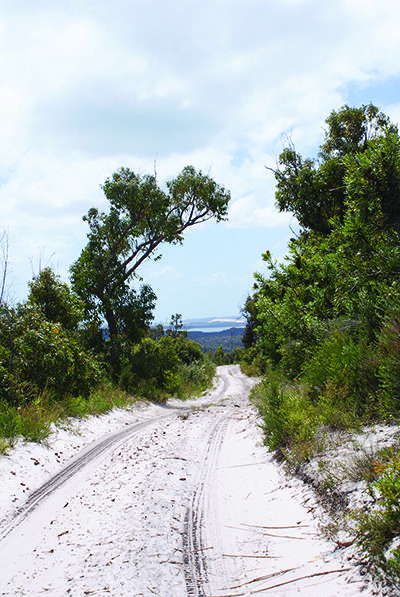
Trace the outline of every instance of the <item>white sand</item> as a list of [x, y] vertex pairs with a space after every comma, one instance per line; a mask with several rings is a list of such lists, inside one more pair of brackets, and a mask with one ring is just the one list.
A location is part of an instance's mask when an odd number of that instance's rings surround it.
[[[213, 392], [192, 404], [193, 408], [187, 411], [176, 401], [171, 401], [168, 408], [144, 404], [127, 411], [116, 410], [105, 416], [91, 418], [72, 426], [81, 433], [56, 429], [48, 447], [20, 442], [10, 454], [0, 459], [0, 559], [0, 594], [4, 596], [76, 596], [90, 595], [182, 597], [188, 595], [208, 596], [257, 595], [348, 596], [359, 595], [363, 585], [354, 565], [347, 560], [348, 553], [323, 539], [318, 530], [319, 508], [311, 491], [298, 480], [286, 478], [263, 445], [255, 410], [248, 404], [247, 395], [252, 382], [240, 373], [238, 366], [219, 368], [219, 380]], [[23, 518], [14, 514], [32, 492], [75, 458], [85, 446], [89, 448], [107, 435], [142, 421], [150, 421], [149, 425], [116, 442], [88, 462]], [[373, 595], [372, 587], [361, 594]]]

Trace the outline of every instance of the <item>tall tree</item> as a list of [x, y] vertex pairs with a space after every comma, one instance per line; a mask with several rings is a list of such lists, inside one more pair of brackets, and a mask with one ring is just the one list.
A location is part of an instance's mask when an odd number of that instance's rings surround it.
[[97, 318], [106, 320], [114, 352], [113, 359], [117, 361], [116, 345], [121, 313], [120, 304], [126, 304], [128, 295], [133, 292], [129, 284], [144, 261], [148, 259], [159, 259], [162, 255], [157, 251], [162, 243], [182, 244], [184, 231], [188, 228], [214, 218], [217, 222], [226, 219], [230, 193], [207, 176], [188, 165], [175, 179], [168, 182], [165, 191], [160, 188], [154, 175], [141, 176], [126, 168], [119, 169], [101, 186], [110, 204], [109, 213], [101, 212], [92, 207], [83, 219], [89, 224], [88, 242], [77, 261], [71, 267], [71, 279], [74, 290], [85, 302], [87, 313]]
[[330, 233], [332, 229], [331, 219], [336, 217], [341, 221], [346, 210], [346, 194], [344, 157], [365, 152], [371, 141], [390, 132], [396, 132], [396, 127], [390, 124], [389, 118], [380, 112], [378, 108], [370, 104], [358, 108], [345, 105], [339, 111], [333, 111], [326, 120], [327, 128], [324, 141], [320, 147], [318, 159], [303, 158], [290, 143], [279, 156], [277, 169], [273, 170], [277, 181], [276, 204], [280, 211], [287, 211], [293, 213], [302, 228], [325, 235]]
[[[299, 169], [296, 180], [285, 180], [278, 175], [277, 200], [278, 205], [284, 191], [290, 200], [301, 199], [293, 209], [304, 229], [298, 237], [290, 241], [287, 255], [282, 263], [274, 262], [268, 250], [263, 256], [268, 266], [268, 277], [256, 273], [257, 286], [253, 298], [256, 311], [258, 345], [269, 360], [281, 366], [291, 375], [298, 376], [304, 363], [336, 328], [373, 343], [380, 329], [387, 297], [398, 295], [400, 240], [400, 138], [396, 127], [374, 107], [350, 108], [346, 106], [326, 119], [329, 127], [320, 150], [321, 161], [318, 166], [309, 161], [315, 185], [309, 184], [305, 168]], [[341, 194], [341, 210], [336, 212], [331, 193], [336, 189], [321, 183], [327, 169], [337, 177], [337, 191]], [[289, 182], [297, 185], [296, 192], [290, 196]], [[320, 211], [327, 206], [329, 211]]]

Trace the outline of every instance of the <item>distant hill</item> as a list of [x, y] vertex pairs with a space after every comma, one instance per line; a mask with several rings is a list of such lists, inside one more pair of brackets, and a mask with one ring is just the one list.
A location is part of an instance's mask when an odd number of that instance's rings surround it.
[[238, 328], [232, 327], [232, 328], [219, 331], [214, 331], [188, 330], [188, 336], [192, 339], [200, 344], [205, 352], [213, 352], [221, 345], [225, 353], [242, 346], [241, 338], [244, 330], [244, 327]]
[[242, 317], [234, 316], [226, 316], [224, 317], [211, 317], [207, 318], [187, 319], [183, 320], [184, 329], [189, 330], [210, 330], [218, 328], [221, 331], [225, 329], [236, 328], [244, 328], [246, 324], [246, 320]]

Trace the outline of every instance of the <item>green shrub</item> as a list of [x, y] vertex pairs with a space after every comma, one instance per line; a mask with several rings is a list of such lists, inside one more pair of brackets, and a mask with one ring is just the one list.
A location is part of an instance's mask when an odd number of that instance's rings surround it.
[[46, 404], [42, 404], [42, 399], [39, 397], [21, 409], [19, 415], [18, 434], [24, 437], [27, 441], [38, 442], [43, 442], [50, 436], [53, 419], [51, 415], [51, 411]]
[[324, 422], [318, 408], [310, 399], [301, 387], [297, 385], [286, 385], [281, 378], [271, 375], [254, 388], [251, 395], [253, 400], [259, 409], [263, 420], [262, 426], [265, 436], [265, 441], [270, 449], [275, 450], [277, 454], [296, 466], [308, 459], [319, 447], [319, 440], [318, 431], [323, 426]]
[[400, 579], [400, 453], [394, 449], [377, 459], [375, 466], [375, 480], [369, 483], [370, 490], [376, 501], [376, 508], [363, 513], [358, 517], [357, 542], [362, 555], [367, 558], [371, 572], [375, 575], [398, 586]]
[[196, 362], [204, 360], [204, 354], [201, 345], [193, 340], [188, 338], [186, 338], [182, 335], [178, 335], [175, 341], [175, 349], [180, 361], [185, 365], [190, 365]]
[[1, 344], [0, 357], [0, 392], [3, 399], [16, 404], [24, 404], [32, 400], [44, 391], [50, 392], [54, 398], [59, 399], [66, 395], [89, 395], [91, 388], [97, 384], [100, 378], [100, 373], [98, 365], [88, 352], [84, 352], [72, 334], [62, 328], [61, 324], [48, 321], [36, 307], [22, 307], [19, 311], [9, 316], [3, 313], [0, 317]]
[[50, 403], [47, 396], [43, 395], [34, 399], [30, 403], [17, 407], [4, 401], [0, 401], [0, 437], [4, 446], [12, 446], [16, 438], [20, 436], [24, 437], [28, 441], [39, 442], [43, 442], [49, 437], [51, 430], [51, 423], [56, 419], [55, 412]]
[[129, 391], [133, 391], [140, 388], [141, 393], [145, 392], [146, 397], [150, 397], [155, 391], [158, 395], [158, 390], [166, 390], [174, 384], [180, 361], [175, 349], [175, 342], [170, 336], [164, 336], [157, 341], [147, 337], [141, 340], [141, 342], [133, 346], [128, 357], [124, 363], [120, 381], [123, 388]]
[[324, 388], [316, 403], [317, 404], [322, 418], [326, 427], [333, 430], [356, 429], [360, 427], [361, 423], [357, 408], [349, 393], [347, 388], [336, 381], [329, 379], [326, 383]]
[[379, 376], [385, 397], [385, 404], [387, 412], [392, 415], [398, 416], [400, 413], [400, 309], [395, 302], [389, 306], [378, 340], [379, 344], [380, 356]]
[[17, 436], [19, 431], [19, 423], [20, 415], [17, 408], [9, 404], [4, 400], [0, 402], [0, 437], [11, 439]]
[[[378, 367], [378, 357], [375, 345], [367, 343], [363, 338], [355, 339], [345, 332], [335, 330], [319, 347], [309, 361], [304, 365], [301, 379], [309, 388], [310, 396], [316, 400], [325, 395], [333, 406], [334, 402], [338, 402], [340, 407], [353, 413], [365, 420], [379, 407], [375, 404], [379, 390]], [[335, 397], [335, 388], [338, 392]]]
[[60, 323], [64, 329], [76, 330], [83, 319], [84, 305], [80, 300], [60, 278], [53, 272], [51, 268], [47, 267], [39, 272], [28, 284], [30, 290], [27, 302], [27, 304], [36, 306], [43, 314], [47, 320], [56, 323]]
[[197, 395], [206, 390], [211, 385], [215, 370], [215, 364], [208, 358], [199, 362], [195, 362], [189, 365], [182, 363], [179, 367], [176, 378], [176, 385], [172, 390], [177, 397], [183, 399]]

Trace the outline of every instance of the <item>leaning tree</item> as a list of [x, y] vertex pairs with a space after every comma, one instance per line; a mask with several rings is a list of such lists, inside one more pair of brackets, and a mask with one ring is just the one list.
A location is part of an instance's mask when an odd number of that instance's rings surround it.
[[[166, 191], [160, 188], [155, 175], [141, 176], [126, 168], [120, 168], [101, 186], [110, 205], [107, 213], [91, 208], [83, 219], [89, 224], [88, 241], [77, 260], [71, 267], [71, 282], [76, 293], [85, 302], [87, 315], [107, 322], [114, 366], [118, 364], [119, 355], [116, 340], [121, 331], [151, 321], [155, 295], [148, 286], [143, 287], [139, 297], [129, 284], [145, 260], [161, 258], [159, 250], [162, 243], [175, 244], [182, 243], [184, 230], [211, 219], [218, 221], [226, 219], [231, 194], [206, 175], [190, 166], [186, 166], [177, 177], [166, 184]], [[138, 314], [132, 321], [132, 313]]]

